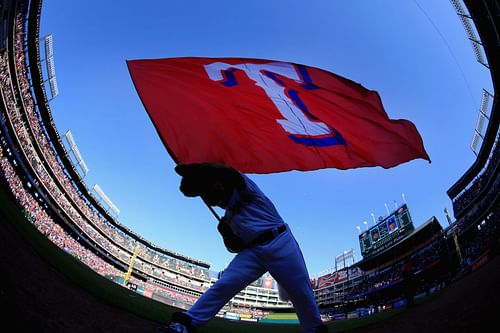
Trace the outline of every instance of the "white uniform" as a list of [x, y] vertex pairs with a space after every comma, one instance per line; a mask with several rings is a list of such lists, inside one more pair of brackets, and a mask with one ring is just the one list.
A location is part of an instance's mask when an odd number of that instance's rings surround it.
[[302, 333], [314, 333], [322, 324], [318, 308], [315, 300], [306, 266], [300, 249], [288, 226], [283, 221], [273, 204], [249, 178], [243, 175], [246, 185], [246, 189], [241, 191], [235, 189], [227, 206], [224, 218], [228, 220], [230, 226], [234, 233], [242, 239], [245, 244], [249, 244], [261, 233], [272, 229], [276, 230], [281, 226], [286, 225], [286, 230], [279, 234], [275, 232], [275, 238], [265, 243], [247, 247], [237, 254], [225, 270], [221, 278], [210, 288], [205, 292], [186, 314], [191, 317], [193, 326], [199, 326], [211, 320], [227, 302], [250, 283], [256, 280], [268, 271], [288, 294], [298, 316]]

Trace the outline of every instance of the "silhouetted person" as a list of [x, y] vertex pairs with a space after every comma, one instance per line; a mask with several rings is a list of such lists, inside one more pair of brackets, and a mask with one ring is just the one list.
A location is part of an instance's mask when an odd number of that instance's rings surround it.
[[230, 252], [237, 253], [218, 281], [206, 291], [188, 311], [173, 313], [171, 325], [158, 330], [158, 332], [183, 333], [194, 333], [198, 327], [210, 321], [230, 299], [252, 282], [256, 280], [266, 272], [270, 272], [279, 284], [286, 292], [294, 305], [303, 333], [327, 333], [327, 327], [323, 325], [313, 292], [306, 266], [300, 249], [289, 227], [283, 220], [272, 203], [251, 179], [234, 169], [223, 165], [208, 163], [198, 163], [196, 164], [179, 164], [175, 169], [178, 174], [182, 176], [180, 190], [187, 197], [200, 197], [209, 206], [217, 206], [225, 209], [225, 214], [219, 223], [218, 230], [222, 235], [224, 243]]

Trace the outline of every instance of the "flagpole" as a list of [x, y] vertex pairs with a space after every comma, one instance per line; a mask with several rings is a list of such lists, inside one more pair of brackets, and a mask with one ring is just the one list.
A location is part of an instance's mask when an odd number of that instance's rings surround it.
[[204, 202], [205, 204], [211, 212], [215, 218], [216, 218], [218, 222], [221, 222], [221, 218], [214, 209], [214, 208], [210, 206], [206, 203]]

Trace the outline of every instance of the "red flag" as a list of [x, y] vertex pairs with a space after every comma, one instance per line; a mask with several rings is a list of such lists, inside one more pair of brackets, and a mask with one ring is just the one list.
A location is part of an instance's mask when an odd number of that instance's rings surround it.
[[163, 142], [174, 159], [182, 163], [213, 162], [226, 164], [242, 172], [259, 173], [268, 173], [292, 170], [311, 170], [331, 167], [341, 169], [374, 166], [389, 168], [416, 158], [429, 159], [420, 136], [413, 124], [406, 120], [390, 120], [384, 110], [379, 95], [350, 80], [317, 68], [285, 62], [255, 59], [231, 58], [172, 58], [166, 59], [127, 61], [128, 67], [139, 95]]

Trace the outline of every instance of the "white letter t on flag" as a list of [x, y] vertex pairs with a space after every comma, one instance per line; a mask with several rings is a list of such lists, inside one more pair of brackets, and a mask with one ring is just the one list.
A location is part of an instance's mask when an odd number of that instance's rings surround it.
[[[221, 62], [216, 62], [204, 66], [209, 78], [215, 81], [221, 81], [225, 79], [222, 73], [231, 69], [236, 69], [244, 71], [248, 77], [258, 86], [262, 88], [284, 118], [276, 120], [283, 128], [287, 132], [291, 134], [297, 135], [318, 136], [331, 135], [332, 133], [327, 125], [322, 122], [310, 120], [304, 113], [285, 93], [285, 87], [272, 78], [271, 74], [276, 74], [287, 77], [298, 82], [303, 83], [295, 68], [292, 64], [278, 62], [263, 64], [254, 64], [250, 63], [240, 64], [229, 64]], [[232, 85], [238, 84], [235, 81]]]

